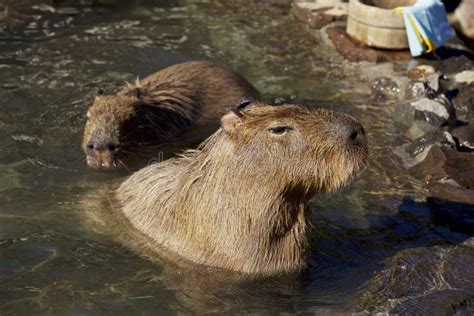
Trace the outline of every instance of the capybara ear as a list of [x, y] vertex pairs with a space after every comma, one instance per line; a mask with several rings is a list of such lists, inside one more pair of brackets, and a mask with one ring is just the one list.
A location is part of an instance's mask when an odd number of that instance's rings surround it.
[[221, 125], [223, 129], [225, 132], [230, 134], [235, 132], [238, 127], [243, 123], [243, 118], [233, 111], [230, 111], [230, 112], [224, 115], [221, 119]]
[[135, 87], [131, 92], [132, 96], [134, 96], [138, 98], [140, 98], [140, 97], [142, 94], [142, 92], [140, 88], [139, 87]]
[[104, 90], [100, 88], [100, 89], [97, 90], [96, 96], [100, 96], [104, 95]]

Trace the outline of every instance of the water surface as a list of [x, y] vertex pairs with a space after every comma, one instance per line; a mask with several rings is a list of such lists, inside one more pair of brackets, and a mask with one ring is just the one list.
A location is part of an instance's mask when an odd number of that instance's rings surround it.
[[[403, 249], [431, 247], [459, 242], [464, 238], [432, 225], [419, 183], [410, 178], [391, 149], [407, 141], [401, 133], [403, 123], [393, 118], [399, 105], [396, 97], [376, 98], [371, 90], [374, 78], [391, 66], [347, 63], [328, 45], [324, 36], [312, 37], [288, 12], [288, 6], [256, 4], [250, 1], [201, 1], [197, 0], [153, 1], [62, 1], [4, 0], [0, 4], [0, 312], [4, 314], [150, 314], [189, 312], [337, 312], [358, 300], [363, 284], [383, 267], [382, 261]], [[210, 273], [197, 276], [163, 262], [151, 260], [130, 250], [111, 236], [91, 228], [85, 221], [81, 202], [87, 194], [129, 173], [125, 170], [109, 173], [87, 169], [80, 147], [82, 129], [88, 105], [99, 87], [111, 93], [123, 84], [175, 63], [195, 59], [212, 61], [241, 73], [267, 97], [276, 101], [280, 98], [329, 107], [349, 113], [360, 120], [368, 133], [371, 157], [369, 167], [351, 187], [329, 197], [317, 197], [313, 204], [315, 221], [313, 266], [301, 276], [276, 277], [268, 280], [237, 282]], [[413, 65], [399, 63], [394, 73], [401, 73]]]

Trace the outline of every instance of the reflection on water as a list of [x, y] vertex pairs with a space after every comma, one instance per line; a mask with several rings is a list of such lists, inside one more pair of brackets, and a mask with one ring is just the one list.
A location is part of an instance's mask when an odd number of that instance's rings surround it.
[[[256, 312], [270, 310], [285, 312], [332, 312], [341, 310], [351, 303], [362, 285], [383, 267], [381, 261], [403, 249], [461, 242], [464, 237], [440, 231], [430, 226], [429, 211], [423, 203], [414, 202], [423, 196], [419, 186], [411, 180], [390, 149], [404, 141], [392, 116], [398, 101], [390, 99], [381, 102], [371, 96], [371, 66], [346, 64], [326, 43], [323, 35], [318, 40], [306, 34], [288, 13], [288, 7], [283, 5], [265, 5], [250, 1], [189, 0], [159, 1], [66, 0], [60, 1], [6, 0], [0, 3], [0, 266], [0, 314], [50, 313], [73, 314], [196, 312]], [[214, 271], [196, 271], [133, 252], [106, 232], [114, 224], [106, 223], [103, 232], [84, 222], [82, 203], [85, 197], [128, 172], [107, 173], [87, 170], [80, 147], [81, 134], [87, 107], [98, 87], [111, 92], [123, 84], [172, 64], [191, 59], [209, 60], [240, 72], [270, 99], [281, 98], [326, 106], [352, 114], [362, 122], [368, 134], [371, 151], [370, 166], [351, 188], [330, 197], [320, 196], [314, 202], [315, 231], [312, 269], [301, 275], [278, 277], [262, 280], [248, 280]], [[403, 72], [407, 65], [401, 64], [396, 68]]]

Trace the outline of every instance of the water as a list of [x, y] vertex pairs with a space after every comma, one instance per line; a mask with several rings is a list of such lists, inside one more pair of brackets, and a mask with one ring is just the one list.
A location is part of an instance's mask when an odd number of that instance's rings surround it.
[[[371, 87], [375, 77], [389, 70], [398, 75], [411, 66], [401, 62], [391, 71], [389, 66], [353, 65], [344, 61], [327, 43], [324, 36], [312, 37], [290, 16], [286, 5], [256, 4], [250, 1], [197, 0], [155, 1], [67, 0], [61, 1], [3, 0], [0, 7], [0, 314], [127, 314], [263, 312], [307, 312], [334, 313], [353, 308], [362, 301], [367, 282], [384, 267], [383, 261], [404, 249], [427, 248], [461, 243], [466, 237], [432, 225], [419, 183], [410, 178], [391, 149], [407, 141], [401, 133], [403, 122], [394, 118], [399, 104], [396, 97], [382, 99], [372, 96]], [[194, 59], [208, 60], [225, 66], [242, 74], [270, 99], [281, 98], [326, 106], [349, 113], [360, 120], [368, 133], [371, 155], [369, 168], [349, 188], [329, 197], [321, 196], [314, 200], [315, 229], [312, 267], [303, 275], [276, 277], [263, 280], [245, 280], [217, 272], [188, 269], [132, 251], [111, 234], [89, 226], [82, 204], [89, 194], [125, 175], [128, 171], [102, 172], [87, 169], [80, 147], [82, 130], [88, 105], [99, 87], [111, 93], [123, 84], [175, 63]]]

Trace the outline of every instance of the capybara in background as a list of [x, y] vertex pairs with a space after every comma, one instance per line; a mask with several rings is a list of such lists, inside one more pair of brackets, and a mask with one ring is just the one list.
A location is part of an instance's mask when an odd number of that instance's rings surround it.
[[121, 164], [127, 153], [136, 153], [174, 140], [192, 127], [207, 120], [218, 120], [220, 116], [239, 103], [240, 99], [244, 97], [258, 97], [258, 91], [239, 74], [207, 62], [192, 61], [171, 66], [149, 76], [133, 85], [127, 84], [116, 95], [106, 95], [100, 90], [87, 114], [87, 121], [85, 127], [82, 146], [86, 156], [87, 164], [92, 167], [111, 168]]
[[309, 242], [310, 230], [308, 201], [318, 192], [331, 192], [343, 186], [366, 165], [368, 153], [366, 139], [362, 126], [348, 115], [320, 108], [308, 108], [295, 105], [267, 106], [257, 101], [245, 108], [231, 111], [221, 118], [221, 127], [195, 150], [185, 152], [182, 156], [149, 166], [137, 172], [124, 181], [116, 193], [116, 198], [124, 214], [135, 228], [157, 244], [195, 263], [248, 273], [263, 274], [294, 271], [305, 268], [308, 264], [310, 248]]

